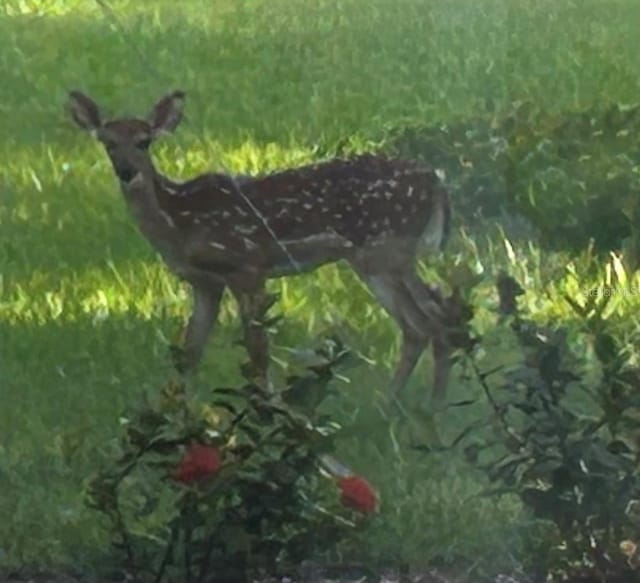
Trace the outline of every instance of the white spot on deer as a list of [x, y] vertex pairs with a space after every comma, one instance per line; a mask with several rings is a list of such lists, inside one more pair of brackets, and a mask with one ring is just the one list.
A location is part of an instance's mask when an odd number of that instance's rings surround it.
[[191, 211], [182, 211], [178, 214], [183, 217], [188, 217], [192, 215]]
[[410, 198], [413, 196], [413, 186], [410, 186], [407, 192], [407, 197]]
[[335, 218], [340, 220], [341, 218], [342, 220], [343, 216], [341, 213], [336, 213], [334, 216]]
[[307, 210], [311, 210], [313, 207], [313, 205], [308, 203], [304, 203], [303, 206], [304, 209]]
[[219, 187], [220, 191], [226, 194], [231, 194], [231, 192], [230, 190], [223, 187]]
[[198, 218], [194, 218], [193, 223], [193, 224], [197, 225], [201, 224], [201, 220]]
[[229, 218], [231, 215], [231, 213], [225, 210], [225, 211], [222, 212], [222, 217], [225, 219]]
[[169, 226], [171, 228], [175, 228], [175, 224], [172, 218], [169, 214], [164, 211], [160, 211], [163, 217]]
[[253, 241], [245, 237], [243, 239], [245, 246], [247, 250], [250, 250], [258, 248], [258, 245]]
[[236, 231], [244, 235], [251, 235], [255, 233], [258, 229], [258, 226], [254, 225], [245, 226], [241, 225], [236, 225], [234, 229]]
[[316, 245], [320, 244], [339, 247], [344, 245], [344, 239], [333, 229], [330, 226], [324, 233], [316, 233], [300, 239], [285, 240], [281, 242], [287, 247], [295, 248], [295, 246], [306, 245]]
[[278, 213], [275, 218], [279, 218], [285, 215], [289, 212], [287, 208], [282, 208]]
[[398, 212], [401, 212], [402, 210], [402, 205], [398, 203], [397, 202], [394, 206], [394, 210]]
[[209, 246], [216, 249], [223, 250], [223, 252], [227, 248], [223, 245], [217, 242], [209, 242]]
[[248, 214], [242, 207], [236, 206], [235, 205], [235, 210], [237, 211], [239, 215], [243, 217], [247, 217], [248, 215]]
[[385, 191], [384, 196], [385, 194], [386, 199], [389, 200], [394, 196], [394, 193], [390, 191]]

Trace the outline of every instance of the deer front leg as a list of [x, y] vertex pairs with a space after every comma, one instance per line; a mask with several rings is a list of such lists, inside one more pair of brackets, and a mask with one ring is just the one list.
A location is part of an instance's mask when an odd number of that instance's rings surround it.
[[193, 310], [188, 322], [185, 341], [181, 353], [177, 358], [176, 367], [181, 374], [195, 369], [201, 361], [207, 341], [217, 320], [219, 309], [225, 286], [221, 284], [193, 286]]
[[250, 363], [249, 378], [258, 385], [270, 390], [268, 375], [269, 361], [269, 346], [267, 333], [262, 324], [263, 315], [269, 303], [269, 297], [263, 284], [250, 291], [232, 289], [238, 303], [243, 326], [244, 340]]

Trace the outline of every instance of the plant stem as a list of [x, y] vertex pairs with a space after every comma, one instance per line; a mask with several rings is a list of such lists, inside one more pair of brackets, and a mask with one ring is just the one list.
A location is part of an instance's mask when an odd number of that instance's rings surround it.
[[171, 535], [164, 555], [153, 583], [161, 583], [167, 564], [172, 553], [175, 542], [177, 535], [177, 530], [175, 526], [171, 528]]

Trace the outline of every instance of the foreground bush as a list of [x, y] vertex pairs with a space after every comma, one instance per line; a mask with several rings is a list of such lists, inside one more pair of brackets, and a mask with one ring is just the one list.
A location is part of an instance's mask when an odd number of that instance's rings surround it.
[[[613, 325], [605, 315], [611, 293], [591, 297], [584, 303], [567, 296], [582, 329], [576, 332], [559, 326], [545, 328], [517, 312], [515, 297], [522, 292], [513, 280], [503, 275], [499, 283], [503, 327], [520, 347], [521, 358], [513, 367], [482, 370], [479, 364], [472, 363], [493, 415], [477, 420], [455, 440], [456, 446], [462, 447], [467, 459], [486, 475], [492, 484], [491, 494], [516, 494], [540, 524], [542, 534], [532, 555], [537, 581], [550, 576], [557, 581], [579, 576], [585, 581], [638, 581], [640, 519], [640, 474], [638, 470], [640, 425], [640, 370], [633, 360], [634, 355], [613, 332]], [[589, 357], [591, 350], [599, 367], [596, 372]]]
[[[246, 581], [260, 570], [270, 574], [287, 572], [306, 559], [332, 550], [379, 507], [377, 495], [365, 478], [352, 474], [329, 455], [338, 426], [327, 419], [316, 418], [315, 409], [333, 376], [333, 369], [349, 356], [339, 343], [331, 341], [318, 351], [319, 361], [302, 375], [290, 377], [283, 392], [271, 394], [250, 383], [239, 388], [214, 388], [204, 400], [189, 394], [184, 384], [171, 384], [154, 402], [146, 400], [136, 412], [123, 421], [123, 433], [116, 445], [111, 465], [92, 480], [87, 503], [107, 517], [114, 545], [122, 554], [124, 572], [138, 580], [160, 581], [166, 578], [191, 582], [223, 582]], [[313, 398], [313, 405], [305, 407], [305, 396]]]

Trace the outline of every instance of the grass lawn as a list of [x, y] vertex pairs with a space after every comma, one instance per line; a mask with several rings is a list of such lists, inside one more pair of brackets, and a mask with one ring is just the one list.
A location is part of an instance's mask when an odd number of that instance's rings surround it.
[[[640, 5], [636, 0], [455, 0], [272, 0], [110, 1], [106, 12], [93, 0], [6, 0], [0, 8], [0, 400], [0, 567], [96, 568], [109, 548], [99, 521], [81, 503], [85, 478], [100, 465], [105, 445], [118, 429], [119, 416], [140, 392], [159, 388], [169, 372], [167, 348], [189, 311], [189, 291], [167, 272], [130, 221], [107, 158], [97, 143], [73, 126], [64, 110], [67, 89], [78, 88], [90, 94], [112, 114], [144, 114], [163, 93], [179, 87], [187, 92], [187, 118], [175, 135], [155, 145], [153, 155], [162, 171], [182, 179], [210, 169], [256, 174], [321, 158], [338, 149], [358, 151], [384, 147], [388, 132], [411, 124], [460, 125], [507, 110], [524, 99], [547, 113], [571, 113], [603, 102], [631, 103], [639, 99], [640, 61], [636, 58]], [[399, 341], [394, 327], [351, 273], [336, 265], [307, 276], [275, 283], [286, 319], [274, 341], [279, 346], [296, 344], [335, 329], [377, 364], [355, 368], [330, 407], [345, 426], [340, 455], [380, 488], [384, 505], [361, 556], [419, 564], [449, 563], [480, 575], [518, 567], [532, 532], [527, 518], [510, 500], [490, 501], [475, 497], [485, 484], [456, 458], [439, 458], [409, 449], [410, 442], [429, 437], [419, 406], [431, 364], [428, 358], [414, 377], [405, 397], [412, 420], [388, 419], [382, 404]], [[228, 300], [198, 379], [202, 382], [236, 383], [242, 351], [232, 345], [240, 334], [234, 305]], [[437, 419], [445, 437], [463, 425], [464, 414], [450, 413]], [[455, 379], [450, 398], [461, 398], [478, 389]], [[530, 269], [552, 265], [554, 257], [528, 257]], [[505, 258], [498, 253], [483, 259], [490, 270]], [[466, 193], [454, 190], [454, 204]], [[540, 283], [537, 271], [529, 283]]]

